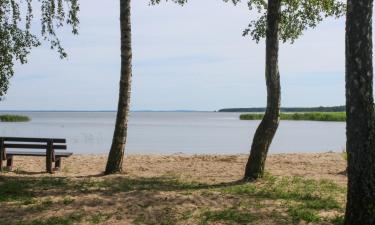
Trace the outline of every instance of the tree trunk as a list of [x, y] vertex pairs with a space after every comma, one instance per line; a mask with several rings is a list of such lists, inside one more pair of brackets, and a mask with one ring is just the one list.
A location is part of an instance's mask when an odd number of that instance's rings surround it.
[[249, 158], [246, 166], [245, 175], [245, 180], [252, 180], [263, 177], [266, 157], [267, 157], [268, 150], [278, 127], [280, 114], [280, 101], [281, 97], [280, 90], [280, 77], [278, 67], [279, 36], [279, 25], [281, 12], [280, 11], [280, 0], [268, 0], [267, 30], [266, 33], [266, 69], [265, 74], [267, 89], [267, 106], [265, 114], [260, 124], [255, 133]]
[[110, 151], [106, 167], [105, 174], [110, 174], [120, 172], [122, 171], [122, 165], [124, 153], [127, 137], [127, 133], [128, 117], [130, 105], [131, 84], [132, 72], [132, 57], [131, 34], [131, 9], [130, 0], [120, 0], [120, 16], [121, 38], [121, 72], [120, 85], [118, 107], [114, 134]]
[[347, 124], [347, 142], [348, 164], [348, 188], [345, 221], [345, 225], [371, 225], [375, 224], [375, 117], [373, 97], [372, 33], [372, 18], [373, 0], [348, 0], [347, 5], [346, 36], [346, 102]]

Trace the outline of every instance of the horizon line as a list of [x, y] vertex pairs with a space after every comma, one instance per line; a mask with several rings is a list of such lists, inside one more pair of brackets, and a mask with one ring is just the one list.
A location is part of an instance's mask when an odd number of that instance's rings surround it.
[[[258, 107], [228, 107], [212, 110], [205, 110], [183, 109], [168, 109], [166, 110], [152, 109], [130, 110], [130, 112], [218, 112], [219, 110], [228, 109], [256, 109], [265, 108], [265, 106], [262, 106]], [[37, 109], [33, 110], [27, 109], [11, 109], [9, 110], [0, 110], [0, 112], [117, 112], [117, 110], [111, 109], [86, 110], [82, 109], [73, 110], [69, 109], [51, 109], [41, 110]], [[279, 108], [317, 108], [322, 107], [326, 108], [331, 107], [341, 107], [346, 105], [335, 105], [333, 106], [283, 106]]]
[[[0, 112], [117, 112], [117, 110], [0, 110]], [[216, 110], [130, 110], [130, 112], [214, 112], [218, 110]]]

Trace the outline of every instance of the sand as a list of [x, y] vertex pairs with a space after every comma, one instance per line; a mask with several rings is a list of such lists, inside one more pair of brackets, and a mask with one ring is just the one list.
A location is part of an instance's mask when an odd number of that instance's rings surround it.
[[[171, 175], [180, 177], [184, 180], [212, 183], [228, 182], [242, 178], [244, 169], [247, 159], [247, 155], [189, 155], [178, 154], [174, 155], [126, 155], [123, 169], [126, 175], [130, 176], [147, 177], [153, 177]], [[337, 153], [310, 153], [308, 154], [277, 154], [269, 155], [266, 165], [266, 171], [278, 176], [301, 176], [313, 179], [329, 179], [342, 184], [346, 183], [346, 177], [343, 173], [346, 167], [346, 163], [341, 154]], [[63, 160], [61, 172], [57, 172], [51, 176], [73, 177], [80, 177], [98, 175], [102, 174], [105, 167], [106, 159], [107, 155], [74, 155], [71, 157]], [[8, 173], [4, 176], [20, 176], [24, 175], [33, 176], [50, 176], [49, 174], [45, 174], [45, 159], [38, 157], [15, 157], [14, 162], [14, 170], [18, 173]]]

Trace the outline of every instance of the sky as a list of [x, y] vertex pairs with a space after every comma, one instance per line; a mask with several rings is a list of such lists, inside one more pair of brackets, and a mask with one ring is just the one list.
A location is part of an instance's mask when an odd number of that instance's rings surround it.
[[[266, 105], [266, 91], [264, 74], [265, 62], [264, 39], [258, 45], [249, 37], [242, 37], [242, 32], [254, 15], [249, 11], [245, 2], [236, 6], [216, 0], [191, 0], [184, 8], [170, 2], [155, 6], [149, 6], [148, 0], [133, 0], [132, 6], [133, 76], [131, 103], [131, 110], [198, 110], [209, 111], [234, 107], [262, 107]], [[80, 0], [80, 19], [79, 36], [72, 36], [68, 29], [60, 30], [59, 35], [65, 48], [69, 55], [68, 59], [60, 60], [57, 53], [49, 49], [48, 44], [33, 50], [29, 58], [28, 64], [15, 66], [15, 74], [11, 81], [11, 85], [4, 101], [0, 102], [0, 110], [115, 110], [117, 106], [120, 69], [120, 48], [119, 1], [84, 0]], [[281, 44], [279, 64], [282, 89], [282, 107], [332, 106], [345, 104], [344, 32], [345, 28], [344, 18], [339, 19], [327, 19], [316, 28], [305, 32], [303, 36], [293, 44]]]

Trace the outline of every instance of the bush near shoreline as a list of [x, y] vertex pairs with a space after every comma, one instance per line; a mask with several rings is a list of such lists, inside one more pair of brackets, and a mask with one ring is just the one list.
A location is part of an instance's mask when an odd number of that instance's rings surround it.
[[30, 121], [30, 118], [26, 116], [18, 115], [0, 115], [0, 122], [26, 122]]
[[[346, 121], [346, 113], [344, 112], [310, 112], [306, 113], [281, 113], [280, 115], [280, 119], [283, 120], [297, 120], [318, 121]], [[264, 114], [258, 113], [252, 113], [248, 114], [241, 114], [240, 117], [241, 120], [260, 120], [262, 119]]]

